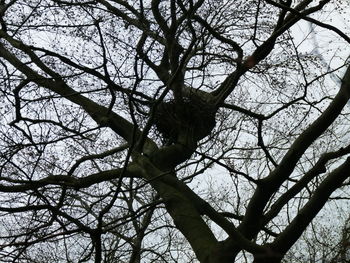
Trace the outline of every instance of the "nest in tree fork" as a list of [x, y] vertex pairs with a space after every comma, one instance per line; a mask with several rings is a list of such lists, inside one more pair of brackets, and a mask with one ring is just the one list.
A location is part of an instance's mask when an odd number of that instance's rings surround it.
[[215, 126], [215, 110], [213, 106], [197, 97], [192, 96], [191, 98], [186, 98], [181, 102], [175, 102], [174, 100], [160, 103], [157, 108], [156, 112], [154, 116], [154, 120], [157, 130], [162, 134], [164, 138], [173, 142], [177, 141], [179, 135], [191, 136], [196, 141], [208, 136]]

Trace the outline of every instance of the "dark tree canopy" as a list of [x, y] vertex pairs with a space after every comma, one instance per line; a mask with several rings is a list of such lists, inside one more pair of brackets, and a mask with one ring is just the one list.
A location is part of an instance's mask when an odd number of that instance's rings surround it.
[[327, 259], [347, 262], [348, 225], [340, 226], [340, 222], [349, 221], [348, 199], [350, 178], [350, 146], [349, 125], [350, 71], [347, 58], [350, 48], [349, 1], [327, 0], [87, 0], [0, 0], [0, 258], [0, 262], [191, 262], [214, 263], [250, 262], [259, 263], [298, 262], [290, 253], [298, 243], [300, 251], [309, 247], [300, 243], [308, 229], [327, 225], [318, 215], [323, 211], [335, 219], [327, 224], [339, 230], [339, 245]]

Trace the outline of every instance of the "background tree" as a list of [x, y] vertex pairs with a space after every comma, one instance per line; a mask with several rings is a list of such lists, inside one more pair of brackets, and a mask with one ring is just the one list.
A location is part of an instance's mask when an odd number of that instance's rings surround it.
[[[0, 258], [2, 262], [122, 262], [242, 262], [269, 263], [280, 262], [323, 208], [332, 211], [334, 201], [345, 209], [345, 201], [341, 197], [348, 189], [350, 170], [349, 120], [346, 105], [350, 97], [350, 71], [347, 67], [346, 54], [350, 40], [347, 24], [338, 23], [349, 5], [344, 1], [321, 0], [276, 1], [268, 0], [222, 1], [206, 0], [171, 1], [151, 0], [147, 1], [101, 0], [92, 1], [0, 0], [1, 108], [0, 178], [1, 206]], [[318, 53], [311, 50], [303, 30], [307, 21], [312, 23], [315, 35], [327, 34], [326, 45], [320, 40]], [[339, 80], [340, 84], [331, 82], [330, 73]], [[324, 58], [329, 59], [329, 65], [324, 68]]]
[[332, 263], [344, 263], [349, 262], [350, 258], [349, 233], [349, 218], [346, 219], [344, 224], [338, 229], [337, 225], [333, 223], [331, 224], [318, 224], [313, 221], [310, 228], [303, 235], [294, 247], [287, 253], [282, 262], [293, 262]]

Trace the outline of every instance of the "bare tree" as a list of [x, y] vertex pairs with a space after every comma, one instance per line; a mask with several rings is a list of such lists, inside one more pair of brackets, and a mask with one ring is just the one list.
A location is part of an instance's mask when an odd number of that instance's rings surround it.
[[[349, 217], [341, 223], [338, 223], [339, 227], [334, 222], [331, 224], [320, 224], [319, 221], [315, 220], [311, 223], [311, 227], [305, 232], [295, 246], [287, 253], [282, 262], [292, 262], [301, 263], [305, 262], [316, 263], [347, 263], [350, 259], [350, 250], [349, 221]], [[323, 217], [327, 217], [325, 214]]]
[[[349, 117], [346, 105], [350, 97], [350, 72], [343, 51], [350, 48], [349, 29], [333, 22], [348, 9], [347, 1], [315, 0], [276, 1], [270, 0], [187, 0], [183, 1], [139, 0], [130, 1], [120, 0], [0, 0], [1, 121], [0, 164], [0, 220], [0, 262], [234, 262], [279, 263], [322, 209], [331, 202], [345, 202], [341, 197], [348, 190], [350, 171]], [[306, 45], [309, 35], [302, 35], [302, 28], [309, 29], [308, 22], [317, 35], [326, 32], [332, 41], [317, 47], [322, 51], [312, 52]], [[340, 76], [339, 70], [344, 72], [340, 84], [330, 81], [330, 76]]]

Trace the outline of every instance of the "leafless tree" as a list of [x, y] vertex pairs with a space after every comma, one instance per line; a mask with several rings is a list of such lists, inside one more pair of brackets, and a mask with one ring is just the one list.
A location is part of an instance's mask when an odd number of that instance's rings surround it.
[[[279, 263], [323, 208], [337, 202], [344, 204], [349, 185], [350, 170], [349, 111], [346, 106], [350, 96], [350, 70], [345, 56], [350, 44], [349, 28], [336, 22], [349, 8], [347, 1], [315, 0], [168, 0], [28, 0], [0, 0], [0, 60], [1, 66], [0, 103], [0, 194], [0, 262], [225, 262]], [[324, 35], [316, 53], [307, 48], [309, 23], [315, 35]], [[332, 82], [330, 77], [339, 76], [340, 82]]]
[[[315, 263], [347, 263], [350, 259], [350, 253], [349, 216], [342, 223], [320, 224], [320, 221], [316, 220], [311, 223], [311, 227], [305, 232], [294, 247], [287, 253], [282, 262], [289, 262], [302, 263], [306, 262]], [[323, 215], [323, 219], [328, 216]], [[339, 213], [342, 215], [346, 213]]]

